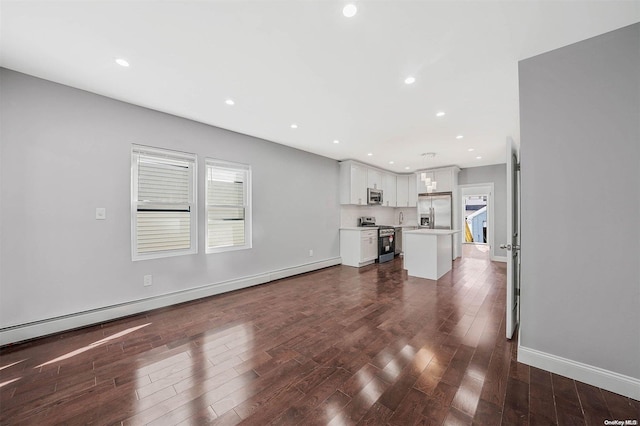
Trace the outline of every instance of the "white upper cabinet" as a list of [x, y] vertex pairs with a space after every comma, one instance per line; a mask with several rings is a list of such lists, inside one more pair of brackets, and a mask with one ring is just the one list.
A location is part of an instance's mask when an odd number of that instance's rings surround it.
[[410, 176], [406, 175], [399, 175], [396, 179], [396, 203], [397, 207], [409, 207], [409, 182]]
[[415, 173], [410, 175], [398, 175], [396, 183], [397, 192], [396, 193], [396, 207], [417, 207], [417, 195], [418, 193], [416, 183], [417, 179]]
[[429, 192], [424, 180], [421, 178], [423, 174], [432, 182], [436, 182], [436, 188], [430, 192], [454, 192], [457, 179], [457, 175], [459, 171], [459, 167], [446, 167], [448, 168], [437, 169], [420, 172], [418, 172], [417, 177], [418, 193], [424, 193]]
[[397, 207], [397, 190], [396, 186], [397, 182], [396, 179], [396, 175], [388, 173], [384, 173], [383, 177], [384, 181], [383, 190], [383, 205], [390, 207]]
[[[446, 169], [438, 170], [434, 171], [434, 178], [437, 183], [437, 192], [453, 192], [454, 189], [454, 168], [448, 168]], [[455, 172], [457, 175], [457, 170]]]
[[383, 189], [383, 173], [377, 170], [369, 168], [367, 171], [367, 182], [368, 188], [379, 189]]
[[[383, 191], [383, 207], [416, 207], [418, 194], [426, 191], [419, 178], [419, 174], [408, 174], [398, 175], [380, 170], [351, 160], [340, 162], [340, 204], [368, 205], [367, 188], [379, 189]], [[433, 171], [428, 171], [435, 177]], [[452, 190], [441, 190], [445, 192]], [[440, 187], [438, 182], [438, 192]]]
[[414, 174], [408, 176], [408, 207], [417, 207], [418, 195], [417, 185], [417, 181], [418, 177]]
[[340, 163], [340, 204], [346, 204], [367, 205], [367, 169], [365, 166], [348, 161]]

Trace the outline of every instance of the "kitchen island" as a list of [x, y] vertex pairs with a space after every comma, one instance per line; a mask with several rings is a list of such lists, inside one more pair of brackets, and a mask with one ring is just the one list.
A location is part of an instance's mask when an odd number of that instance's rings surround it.
[[419, 229], [403, 232], [404, 269], [408, 270], [408, 275], [418, 277], [434, 280], [438, 279], [451, 270], [453, 257], [453, 235], [460, 232], [459, 230], [429, 229]]

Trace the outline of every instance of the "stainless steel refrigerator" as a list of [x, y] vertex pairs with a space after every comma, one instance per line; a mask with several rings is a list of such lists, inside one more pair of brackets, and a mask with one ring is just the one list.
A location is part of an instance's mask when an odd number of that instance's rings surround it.
[[452, 229], [453, 218], [452, 217], [452, 192], [444, 192], [442, 193], [429, 193], [419, 194], [418, 201], [418, 215], [420, 227], [434, 229]]

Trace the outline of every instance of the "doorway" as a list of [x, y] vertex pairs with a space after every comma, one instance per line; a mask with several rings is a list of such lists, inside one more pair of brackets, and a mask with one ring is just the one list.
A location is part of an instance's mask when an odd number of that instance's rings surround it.
[[468, 195], [463, 198], [463, 209], [465, 221], [464, 226], [464, 239], [463, 243], [468, 244], [488, 244], [488, 212], [487, 206], [488, 194], [483, 195]]
[[[483, 254], [489, 261], [498, 260], [495, 256], [493, 248], [494, 246], [494, 182], [460, 185], [460, 193], [459, 204], [462, 214], [458, 216], [459, 223], [457, 227], [463, 231], [457, 234], [463, 246], [463, 254], [467, 253], [471, 253]], [[471, 236], [466, 231], [468, 226]]]

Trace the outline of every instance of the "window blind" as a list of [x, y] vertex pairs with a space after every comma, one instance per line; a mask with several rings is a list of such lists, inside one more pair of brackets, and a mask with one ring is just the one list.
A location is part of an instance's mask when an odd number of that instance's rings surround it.
[[194, 201], [195, 171], [195, 155], [156, 150], [151, 151], [133, 148], [133, 169], [134, 179], [133, 192], [134, 222], [133, 231], [135, 238], [133, 243], [134, 251], [134, 258], [150, 258], [195, 251], [195, 205]]
[[211, 252], [250, 247], [250, 213], [249, 198], [250, 170], [249, 166], [213, 160], [207, 160], [207, 251]]

